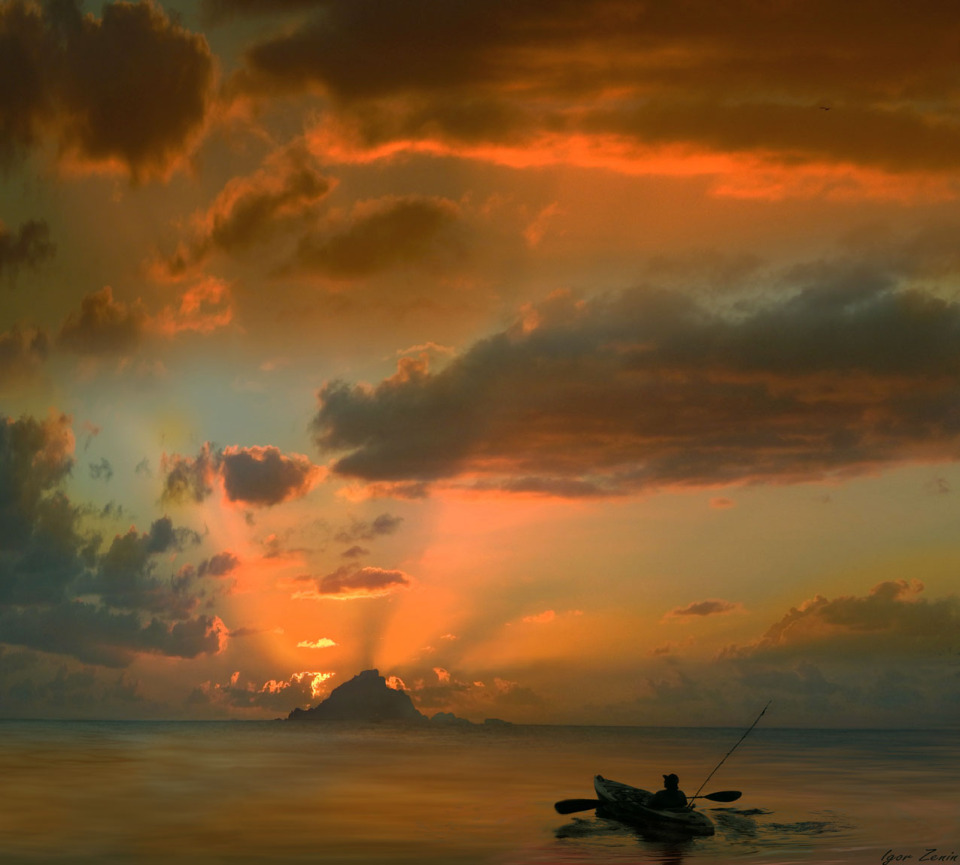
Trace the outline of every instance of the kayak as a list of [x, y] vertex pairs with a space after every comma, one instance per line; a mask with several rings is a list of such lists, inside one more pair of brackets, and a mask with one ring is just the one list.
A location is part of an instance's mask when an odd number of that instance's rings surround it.
[[607, 779], [598, 774], [593, 781], [599, 803], [597, 810], [598, 816], [607, 817], [626, 823], [672, 835], [684, 836], [706, 836], [715, 834], [715, 827], [708, 816], [690, 806], [681, 810], [658, 810], [647, 808], [645, 804], [653, 794], [649, 791]]

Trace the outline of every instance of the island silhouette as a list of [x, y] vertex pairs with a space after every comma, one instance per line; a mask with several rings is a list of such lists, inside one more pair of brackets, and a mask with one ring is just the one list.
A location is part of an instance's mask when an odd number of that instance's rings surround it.
[[[426, 716], [417, 709], [406, 691], [390, 687], [377, 668], [363, 671], [332, 691], [329, 696], [317, 705], [307, 709], [295, 708], [288, 716], [287, 720], [315, 722], [330, 721], [428, 723], [468, 726], [473, 726], [473, 722], [449, 712], [438, 712], [431, 717]], [[485, 725], [507, 725], [510, 723], [493, 717], [484, 721]]]

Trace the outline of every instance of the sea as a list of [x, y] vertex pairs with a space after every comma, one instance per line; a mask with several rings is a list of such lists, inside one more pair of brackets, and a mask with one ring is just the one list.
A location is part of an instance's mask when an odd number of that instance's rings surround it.
[[717, 827], [714, 837], [665, 840], [585, 812], [560, 816], [553, 807], [559, 799], [592, 798], [595, 773], [648, 789], [658, 787], [663, 773], [677, 773], [690, 796], [742, 735], [743, 730], [536, 726], [416, 727], [282, 722], [124, 722], [0, 721], [0, 863], [98, 863], [148, 865], [194, 863], [328, 863], [334, 865], [595, 865], [744, 863], [759, 865], [960, 862], [960, 733], [956, 731], [794, 730], [757, 727], [726, 760], [703, 791], [740, 790], [743, 796], [731, 803], [698, 802]]

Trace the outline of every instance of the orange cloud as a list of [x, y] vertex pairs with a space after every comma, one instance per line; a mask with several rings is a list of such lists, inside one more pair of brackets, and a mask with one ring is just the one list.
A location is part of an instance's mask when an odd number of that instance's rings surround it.
[[295, 599], [320, 600], [324, 599], [347, 600], [366, 599], [383, 597], [409, 587], [412, 581], [409, 575], [399, 570], [392, 570], [375, 567], [358, 567], [348, 564], [323, 577], [300, 576], [293, 581], [293, 587], [307, 583], [313, 583], [311, 588], [296, 590], [291, 597]]
[[239, 671], [233, 673], [227, 683], [205, 682], [196, 689], [189, 699], [189, 703], [196, 704], [202, 702], [217, 706], [246, 709], [266, 709], [287, 712], [297, 707], [304, 707], [326, 694], [326, 682], [336, 675], [331, 672], [303, 671], [294, 673], [286, 680], [271, 679], [259, 685], [251, 681], [241, 683]]
[[[566, 166], [607, 171], [634, 177], [653, 176], [681, 178], [702, 177], [709, 180], [708, 193], [720, 197], [775, 201], [791, 199], [849, 202], [861, 200], [881, 200], [908, 203], [950, 201], [958, 197], [952, 171], [935, 171], [919, 163], [911, 169], [894, 171], [843, 160], [828, 162], [813, 154], [799, 165], [764, 150], [729, 153], [712, 151], [695, 142], [649, 144], [619, 135], [545, 132], [521, 144], [472, 144], [425, 138], [394, 140], [386, 144], [368, 144], [346, 124], [337, 125], [328, 120], [306, 133], [311, 149], [330, 161], [346, 164], [365, 164], [418, 155], [486, 162], [514, 169], [537, 169]], [[530, 247], [538, 245], [546, 230], [547, 220], [556, 211], [547, 211], [529, 225], [524, 235]]]
[[166, 307], [149, 322], [151, 329], [166, 337], [172, 337], [183, 332], [191, 332], [207, 334], [229, 325], [233, 319], [233, 309], [230, 291], [225, 283], [212, 277], [207, 277], [182, 293], [178, 308]]
[[328, 638], [321, 638], [314, 641], [301, 641], [297, 643], [297, 648], [302, 648], [317, 649], [333, 647], [337, 645], [336, 642]]
[[[589, 0], [559, 8], [502, 6], [467, 0], [445, 16], [414, 15], [409, 4], [390, 0], [366, 6], [334, 1], [285, 32], [268, 36], [247, 50], [245, 68], [234, 77], [233, 88], [257, 98], [300, 92], [319, 92], [329, 99], [322, 129], [313, 132], [315, 151], [333, 160], [366, 161], [413, 153], [479, 159], [519, 167], [565, 164], [636, 173], [716, 174], [722, 195], [913, 198], [920, 186], [937, 196], [955, 197], [949, 181], [960, 167], [960, 127], [950, 114], [956, 77], [952, 47], [958, 28], [942, 16], [914, 16], [889, 0], [869, 11], [883, 27], [863, 27], [866, 11], [854, 2], [839, 13], [820, 0], [771, 11], [741, 0], [719, 12], [706, 0], [680, 8]], [[372, 55], [384, 59], [376, 65], [359, 60]], [[221, 2], [237, 12], [246, 4]]]
[[315, 160], [299, 140], [269, 155], [263, 167], [250, 176], [231, 179], [207, 210], [194, 216], [189, 237], [182, 242], [174, 255], [154, 264], [154, 276], [180, 278], [200, 266], [215, 252], [239, 254], [274, 237], [282, 231], [297, 230], [314, 222], [319, 214], [319, 206], [335, 185], [335, 181], [320, 173]]
[[169, 339], [183, 332], [208, 334], [229, 324], [233, 317], [231, 297], [227, 286], [219, 280], [208, 278], [187, 289], [181, 296], [177, 307], [168, 306], [155, 315], [150, 314], [140, 299], [129, 303], [115, 298], [111, 286], [87, 294], [81, 299], [80, 308], [71, 312], [64, 321], [56, 338], [56, 344], [62, 349], [85, 356], [129, 356], [135, 353], [150, 333]]

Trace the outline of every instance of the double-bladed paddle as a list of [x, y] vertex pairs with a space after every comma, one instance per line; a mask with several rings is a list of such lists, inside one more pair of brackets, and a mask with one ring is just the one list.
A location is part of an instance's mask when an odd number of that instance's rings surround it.
[[[599, 799], [565, 799], [555, 803], [555, 810], [561, 814], [568, 814], [583, 811], [594, 810], [602, 805]], [[719, 791], [714, 793], [691, 797], [719, 802], [734, 802], [742, 796], [742, 791]]]

